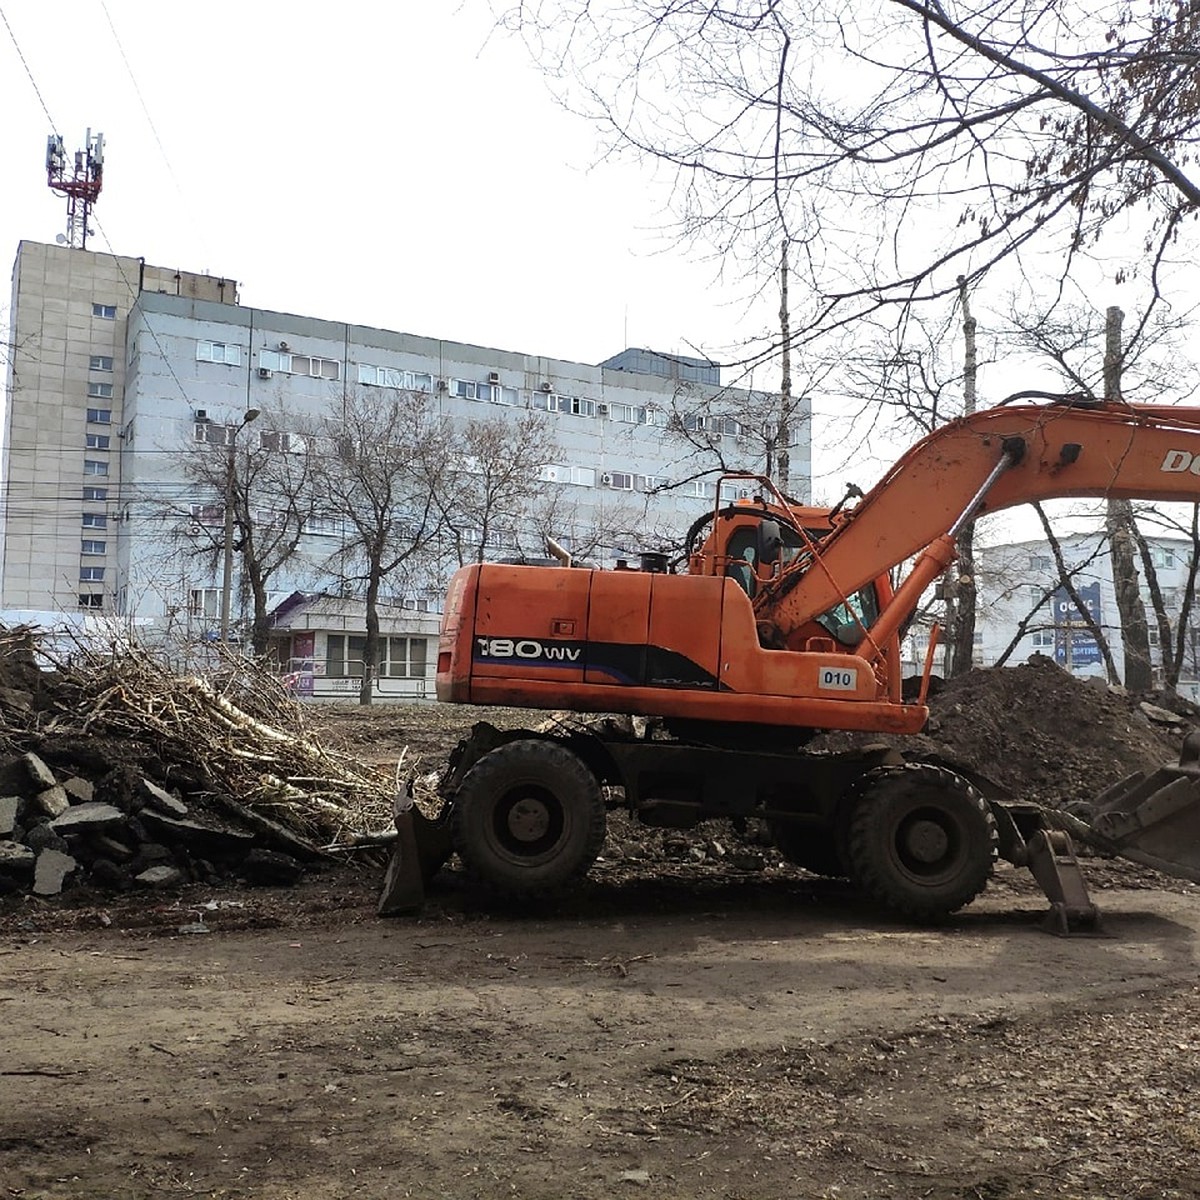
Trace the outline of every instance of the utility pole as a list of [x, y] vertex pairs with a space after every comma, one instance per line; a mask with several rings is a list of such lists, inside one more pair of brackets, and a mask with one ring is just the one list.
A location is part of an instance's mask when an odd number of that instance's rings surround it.
[[259, 416], [260, 409], [248, 408], [240, 424], [227, 433], [227, 454], [224, 481], [224, 527], [223, 550], [223, 575], [220, 617], [220, 639], [223, 644], [227, 643], [229, 635], [232, 579], [235, 486], [236, 482], [236, 444], [238, 436], [245, 427]]

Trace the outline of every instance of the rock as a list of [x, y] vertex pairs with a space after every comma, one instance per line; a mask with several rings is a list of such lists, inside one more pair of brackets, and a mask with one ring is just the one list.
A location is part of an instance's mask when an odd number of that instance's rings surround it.
[[1141, 701], [1138, 708], [1147, 718], [1157, 723], [1172, 726], [1184, 725], [1188, 723], [1184, 718], [1175, 713], [1146, 701]]
[[74, 803], [88, 803], [94, 800], [94, 784], [89, 780], [76, 776], [65, 781], [62, 786]]
[[131, 885], [132, 881], [128, 872], [112, 860], [104, 858], [98, 858], [92, 865], [90, 869], [90, 879], [99, 886], [114, 890], [127, 890]]
[[23, 712], [28, 713], [33, 707], [33, 699], [29, 692], [11, 687], [5, 686], [0, 688], [0, 705], [11, 711]]
[[49, 823], [42, 823], [34, 826], [29, 829], [24, 839], [27, 846], [37, 852], [50, 849], [66, 852], [67, 846], [66, 840], [52, 828]]
[[55, 849], [45, 849], [37, 857], [34, 874], [33, 892], [38, 895], [55, 895], [61, 892], [68, 876], [77, 869], [78, 863], [74, 858]]
[[183, 874], [177, 867], [162, 865], [148, 868], [134, 877], [135, 883], [148, 887], [167, 887], [177, 885], [183, 881]]
[[170, 816], [183, 818], [187, 816], [189, 811], [186, 804], [148, 779], [142, 779], [140, 786], [142, 793], [152, 807], [158, 811]]
[[70, 800], [64, 788], [56, 784], [38, 793], [35, 799], [37, 806], [51, 818], [55, 818], [63, 814], [70, 806]]
[[24, 876], [32, 875], [36, 859], [36, 852], [19, 843], [5, 840], [0, 842], [0, 872], [8, 874]]
[[123, 821], [125, 816], [120, 810], [110, 805], [93, 801], [72, 806], [50, 823], [52, 829], [63, 835], [101, 829]]
[[279, 852], [262, 849], [252, 849], [238, 868], [241, 874], [249, 884], [258, 886], [293, 885], [304, 875], [304, 866], [291, 856]]
[[52, 771], [42, 759], [34, 753], [30, 752], [23, 755], [22, 759], [30, 779], [39, 790], [49, 789], [56, 785], [57, 781]]
[[219, 855], [242, 854], [253, 845], [255, 834], [205, 825], [193, 819], [177, 819], [167, 816], [147, 807], [139, 815], [140, 820], [150, 834], [169, 842], [182, 843]]
[[118, 863], [125, 863], [134, 857], [135, 850], [123, 842], [104, 834], [97, 834], [92, 840], [97, 853]]
[[737, 869], [745, 871], [761, 871], [765, 869], [766, 863], [764, 856], [752, 851], [738, 851], [729, 855], [729, 860]]
[[18, 808], [22, 799], [17, 796], [2, 796], [0, 800], [0, 837], [7, 837], [11, 835], [16, 826]]

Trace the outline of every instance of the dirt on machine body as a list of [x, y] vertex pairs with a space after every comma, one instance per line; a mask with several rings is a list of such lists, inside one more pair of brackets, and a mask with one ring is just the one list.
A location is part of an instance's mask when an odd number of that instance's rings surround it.
[[480, 564], [460, 570], [450, 584], [439, 646], [438, 695], [444, 701], [619, 715], [512, 731], [481, 724], [453, 755], [439, 785], [445, 807], [432, 821], [411, 808], [397, 818], [401, 846], [392, 864], [389, 904], [417, 904], [425, 880], [452, 849], [478, 880], [508, 895], [538, 895], [563, 887], [585, 874], [603, 846], [608, 809], [624, 806], [645, 825], [681, 829], [712, 818], [764, 822], [787, 860], [822, 874], [848, 878], [872, 900], [917, 920], [936, 920], [972, 901], [986, 886], [997, 856], [1030, 869], [1049, 897], [1054, 928], [1097, 922], [1071, 838], [1193, 879], [1200, 873], [1200, 745], [1185, 742], [1175, 764], [1139, 763], [1118, 781], [1081, 779], [1074, 809], [1062, 814], [995, 773], [921, 744], [930, 714], [931, 657], [915, 688], [901, 680], [901, 640], [926, 589], [954, 562], [957, 531], [981, 513], [1059, 496], [1194, 500], [1197, 480], [1178, 463], [1200, 457], [1200, 409], [1056, 398], [1048, 404], [1007, 403], [946, 425], [909, 450], [855, 508], [818, 509], [794, 504], [762, 476], [739, 476], [748, 499], [703, 514], [688, 532], [681, 558], [644, 554], [639, 570]]

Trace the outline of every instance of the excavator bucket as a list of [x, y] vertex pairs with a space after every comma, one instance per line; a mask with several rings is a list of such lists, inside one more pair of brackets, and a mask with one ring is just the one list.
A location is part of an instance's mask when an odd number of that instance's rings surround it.
[[1077, 839], [1104, 852], [1135, 861], [1174, 876], [1200, 882], [1200, 730], [1193, 730], [1184, 740], [1178, 764], [1138, 773], [1110, 787], [1091, 803], [1057, 815]]

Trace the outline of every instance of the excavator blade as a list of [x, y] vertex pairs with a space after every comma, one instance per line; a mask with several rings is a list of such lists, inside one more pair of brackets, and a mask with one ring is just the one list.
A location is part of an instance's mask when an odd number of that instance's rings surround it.
[[1057, 815], [1077, 839], [1104, 852], [1135, 861], [1174, 876], [1200, 882], [1200, 730], [1193, 730], [1184, 740], [1178, 764], [1133, 774], [1106, 790], [1093, 802]]
[[452, 851], [447, 807], [435, 818], [428, 818], [413, 801], [410, 782], [408, 790], [397, 798], [394, 817], [397, 833], [377, 909], [378, 916], [388, 916], [414, 912], [423, 906], [426, 885], [447, 861]]

